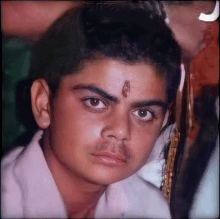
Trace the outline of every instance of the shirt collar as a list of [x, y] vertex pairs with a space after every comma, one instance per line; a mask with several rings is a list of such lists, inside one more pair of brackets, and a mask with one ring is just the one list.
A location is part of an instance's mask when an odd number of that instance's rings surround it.
[[34, 136], [32, 140], [25, 150], [21, 153], [17, 161], [16, 160], [15, 174], [18, 183], [22, 191], [23, 197], [23, 206], [24, 216], [31, 217], [50, 217], [58, 217], [62, 218], [66, 217], [66, 212], [65, 207], [52, 175], [47, 164], [43, 153], [39, 143], [40, 138], [42, 137], [43, 131], [38, 131]]

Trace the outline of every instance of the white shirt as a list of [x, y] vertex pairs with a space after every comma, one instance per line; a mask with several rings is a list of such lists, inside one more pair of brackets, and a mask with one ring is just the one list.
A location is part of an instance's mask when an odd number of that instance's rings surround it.
[[[5, 218], [13, 217], [26, 218], [67, 218], [67, 213], [61, 196], [50, 171], [38, 142], [42, 135], [42, 131], [38, 131], [34, 136], [28, 147], [18, 147], [4, 157], [1, 164], [2, 172], [1, 193], [2, 197], [1, 201], [2, 217]], [[128, 178], [119, 182], [109, 185], [99, 200], [95, 212], [95, 218], [111, 218], [115, 217], [120, 218], [136, 217], [153, 218], [171, 218], [169, 209], [166, 200], [159, 189], [154, 186], [150, 183], [143, 180], [137, 173]]]
[[175, 127], [174, 123], [165, 129], [163, 133], [161, 133], [157, 140], [149, 157], [147, 160], [146, 164], [136, 173], [141, 176], [144, 180], [149, 182], [156, 186], [158, 188], [160, 188], [162, 184], [163, 172], [165, 168], [165, 166], [166, 160], [165, 160], [163, 151], [166, 144], [167, 145], [170, 141], [170, 135]]

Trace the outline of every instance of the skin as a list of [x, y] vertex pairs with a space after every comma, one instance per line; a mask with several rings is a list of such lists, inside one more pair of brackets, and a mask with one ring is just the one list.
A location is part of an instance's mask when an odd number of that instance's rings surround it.
[[[49, 167], [64, 201], [69, 216], [76, 217], [83, 217], [94, 214], [94, 209], [100, 197], [104, 191], [107, 185], [119, 181], [128, 177], [141, 168], [145, 163], [152, 149], [161, 129], [165, 116], [165, 111], [162, 106], [166, 103], [166, 90], [164, 81], [155, 74], [154, 68], [147, 64], [141, 63], [131, 65], [108, 59], [103, 59], [86, 63], [83, 69], [75, 75], [69, 75], [64, 77], [61, 83], [56, 97], [53, 102], [53, 108], [50, 107], [49, 98], [49, 89], [45, 80], [41, 79], [34, 82], [31, 89], [32, 105], [33, 114], [38, 125], [45, 130], [44, 141], [44, 154]], [[118, 165], [107, 165], [102, 163], [97, 155], [106, 152], [113, 154], [123, 156], [123, 161]], [[130, 91], [126, 97], [123, 96], [122, 91], [126, 79], [130, 81]], [[98, 88], [112, 96], [100, 95], [100, 92]]]
[[56, 19], [67, 10], [73, 7], [79, 6], [83, 2], [77, 1], [1, 1], [1, 28], [2, 32], [5, 37], [19, 37], [26, 40], [31, 41], [37, 41], [41, 36]]
[[169, 23], [168, 25], [172, 30], [177, 41], [183, 50], [183, 54], [184, 58], [189, 59], [193, 59], [206, 45], [205, 39], [206, 33], [212, 22], [205, 22], [198, 19], [199, 15], [202, 13], [209, 14], [213, 12], [215, 5], [215, 1], [194, 1], [193, 4], [181, 5], [183, 6], [175, 5], [170, 5], [165, 2], [165, 10], [169, 19]]

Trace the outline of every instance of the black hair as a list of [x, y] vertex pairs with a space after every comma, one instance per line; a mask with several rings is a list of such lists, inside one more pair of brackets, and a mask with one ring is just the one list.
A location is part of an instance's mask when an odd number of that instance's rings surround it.
[[167, 103], [169, 104], [174, 100], [180, 80], [180, 66], [181, 58], [180, 49], [173, 36], [172, 32], [166, 25], [163, 18], [154, 10], [145, 4], [143, 9], [143, 3], [122, 2], [117, 4], [85, 4], [77, 9], [72, 9], [68, 11], [55, 22], [38, 42], [35, 47], [33, 55], [31, 71], [33, 75], [33, 79], [44, 78], [49, 85], [52, 96], [56, 94], [61, 79], [66, 75], [78, 72], [86, 61], [101, 58], [111, 58], [125, 63], [132, 64], [143, 62], [153, 65], [155, 67], [157, 75], [165, 80], [167, 88]]

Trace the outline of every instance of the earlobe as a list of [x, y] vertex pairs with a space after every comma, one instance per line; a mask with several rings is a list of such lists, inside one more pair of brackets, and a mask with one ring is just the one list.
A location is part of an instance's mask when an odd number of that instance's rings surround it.
[[50, 123], [50, 104], [49, 99], [50, 101], [49, 94], [49, 88], [47, 82], [43, 79], [39, 79], [34, 81], [31, 87], [31, 99], [32, 111], [36, 122], [40, 128], [45, 129], [49, 127]]

